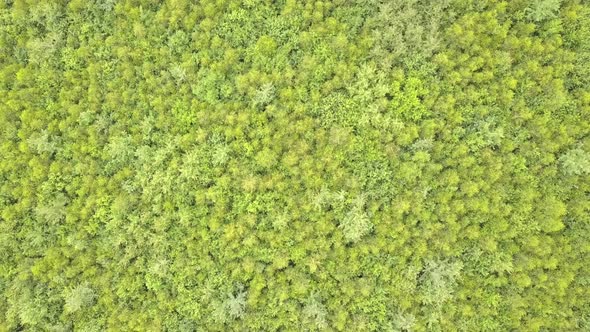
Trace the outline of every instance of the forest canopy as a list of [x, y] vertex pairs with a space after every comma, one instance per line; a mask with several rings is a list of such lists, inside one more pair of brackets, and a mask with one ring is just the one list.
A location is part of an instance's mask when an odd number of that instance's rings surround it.
[[0, 0], [0, 331], [590, 331], [590, 3], [581, 0], [31, 0]]

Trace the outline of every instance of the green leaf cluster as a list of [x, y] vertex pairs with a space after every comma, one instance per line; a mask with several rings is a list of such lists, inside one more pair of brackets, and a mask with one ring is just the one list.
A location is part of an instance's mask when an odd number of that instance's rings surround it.
[[300, 0], [74, 0], [0, 0], [0, 331], [587, 331], [590, 327], [590, 4], [581, 0]]

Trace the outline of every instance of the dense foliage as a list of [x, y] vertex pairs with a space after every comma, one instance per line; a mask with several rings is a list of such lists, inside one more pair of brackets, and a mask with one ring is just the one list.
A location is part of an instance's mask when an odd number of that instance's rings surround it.
[[582, 0], [242, 0], [0, 0], [0, 331], [589, 331], [590, 324], [590, 5]]

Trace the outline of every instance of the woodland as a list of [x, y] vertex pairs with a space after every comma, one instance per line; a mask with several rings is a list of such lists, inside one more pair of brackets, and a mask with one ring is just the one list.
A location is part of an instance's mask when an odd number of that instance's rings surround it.
[[590, 331], [590, 2], [579, 0], [0, 0], [0, 331], [469, 331]]

